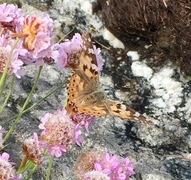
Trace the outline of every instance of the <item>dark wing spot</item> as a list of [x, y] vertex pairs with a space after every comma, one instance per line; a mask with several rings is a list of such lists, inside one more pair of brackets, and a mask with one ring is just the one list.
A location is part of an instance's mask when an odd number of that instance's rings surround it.
[[94, 73], [94, 75], [98, 75], [98, 71], [95, 70]]
[[96, 115], [96, 116], [100, 116], [101, 113], [97, 112]]
[[98, 73], [96, 70], [91, 68], [90, 71], [92, 74], [97, 75]]
[[130, 112], [128, 107], [126, 105], [126, 111], [129, 111]]
[[121, 104], [116, 104], [116, 106], [119, 110], [121, 108]]
[[115, 110], [113, 111], [119, 114], [120, 112], [120, 110]]

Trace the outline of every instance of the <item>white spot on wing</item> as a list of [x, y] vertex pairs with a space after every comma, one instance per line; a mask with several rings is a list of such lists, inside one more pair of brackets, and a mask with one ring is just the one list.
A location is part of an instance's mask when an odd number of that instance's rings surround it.
[[140, 115], [140, 113], [139, 112], [135, 112], [134, 116], [137, 117], [141, 116]]
[[94, 50], [91, 48], [89, 48], [88, 51], [89, 54], [94, 54]]
[[98, 71], [98, 69], [97, 65], [93, 64], [92, 65], [92, 69], [94, 69]]
[[126, 110], [126, 105], [122, 104], [121, 105], [121, 109]]

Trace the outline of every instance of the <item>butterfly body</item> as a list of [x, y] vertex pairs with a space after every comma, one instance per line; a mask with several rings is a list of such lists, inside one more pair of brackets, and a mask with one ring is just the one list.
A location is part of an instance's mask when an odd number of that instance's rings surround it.
[[104, 91], [100, 89], [99, 75], [99, 71], [95, 53], [94, 52], [93, 46], [90, 39], [89, 34], [86, 33], [82, 35], [83, 44], [82, 47], [82, 51], [79, 57], [78, 63], [73, 69], [71, 65], [73, 73], [70, 79], [70, 83], [68, 85], [68, 102], [66, 110], [72, 114], [77, 113], [81, 113], [98, 117], [107, 115], [108, 114], [124, 119], [135, 121], [141, 121], [148, 124], [151, 123], [146, 117], [137, 112], [125, 105], [112, 100], [108, 99]]
[[100, 90], [95, 90], [97, 91], [93, 91], [92, 93], [86, 95], [80, 103], [82, 106], [86, 106], [91, 104], [95, 104], [102, 103], [102, 100], [103, 102], [106, 98], [106, 93], [104, 91]]

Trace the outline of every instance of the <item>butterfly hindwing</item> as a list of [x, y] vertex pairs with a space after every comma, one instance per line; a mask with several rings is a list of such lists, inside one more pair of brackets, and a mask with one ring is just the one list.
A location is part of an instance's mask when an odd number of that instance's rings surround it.
[[98, 117], [107, 115], [108, 112], [106, 108], [103, 104], [98, 104], [100, 105], [93, 105], [86, 107], [78, 107], [79, 112], [84, 113], [84, 114], [93, 116]]
[[118, 117], [122, 119], [125, 119], [133, 121], [142, 121], [144, 123], [148, 124], [152, 124], [152, 122], [147, 118], [141, 114], [134, 110], [124, 104], [123, 104], [113, 101], [107, 99], [105, 102], [105, 106], [106, 105], [108, 110], [111, 115]]

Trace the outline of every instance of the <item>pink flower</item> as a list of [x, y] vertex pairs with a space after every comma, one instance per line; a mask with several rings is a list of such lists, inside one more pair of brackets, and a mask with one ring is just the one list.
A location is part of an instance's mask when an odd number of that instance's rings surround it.
[[21, 69], [24, 63], [23, 64], [22, 60], [19, 59], [19, 52], [15, 49], [13, 52], [12, 59], [10, 65], [10, 69], [8, 70], [15, 74], [16, 77], [19, 78], [24, 75], [24, 73]]
[[[24, 50], [23, 52], [20, 47], [20, 49], [16, 49], [19, 48], [19, 44], [13, 51], [11, 58], [11, 60], [8, 67], [8, 74], [10, 74], [10, 75], [14, 73], [16, 77], [20, 78], [24, 73], [23, 72], [21, 69], [23, 65], [23, 63], [20, 59], [20, 53], [24, 54]], [[13, 43], [13, 40], [10, 38], [5, 38], [5, 36], [1, 36], [0, 39], [0, 74], [2, 74], [5, 68], [8, 58], [9, 58]]]
[[92, 116], [79, 113], [78, 113], [76, 114], [75, 114], [71, 117], [72, 121], [76, 124], [80, 124], [80, 125], [85, 127], [86, 131], [89, 132], [89, 129], [88, 129], [91, 124], [95, 121], [95, 117]]
[[[78, 66], [80, 54], [82, 50], [83, 42], [83, 37], [78, 33], [76, 33], [71, 40], [66, 39], [63, 43], [57, 44], [55, 44], [53, 49], [52, 56], [56, 63], [59, 68], [63, 68], [67, 66], [68, 67], [72, 68], [76, 68]], [[92, 45], [93, 50], [96, 57], [98, 66], [99, 72], [102, 70], [103, 62], [103, 60], [100, 55], [100, 50], [98, 47], [97, 49], [95, 45]], [[85, 35], [87, 35], [86, 33]]]
[[83, 42], [80, 34], [79, 33], [75, 33], [75, 34], [71, 40], [66, 39], [64, 43], [62, 43], [63, 45], [63, 47], [65, 51], [68, 55], [68, 56], [70, 60], [70, 56], [72, 56], [74, 54], [79, 53], [79, 52], [81, 49], [82, 42]]
[[109, 175], [113, 172], [111, 171], [116, 168], [119, 164], [118, 156], [116, 155], [113, 156], [108, 153], [105, 153], [102, 161], [101, 161], [97, 163], [95, 163], [95, 169], [99, 171], [101, 171], [108, 175]]
[[[23, 38], [23, 46], [28, 50], [28, 54], [26, 56], [22, 57], [22, 61], [29, 63], [37, 62], [36, 64], [42, 66], [47, 59], [51, 58], [51, 50], [53, 44], [51, 39], [53, 34], [53, 20], [45, 13], [43, 13], [41, 17], [39, 17], [35, 15], [30, 15], [25, 18], [22, 27], [22, 32], [20, 33], [15, 33], [11, 34], [11, 37], [18, 37]], [[29, 56], [30, 60], [26, 61], [26, 58], [27, 60]]]
[[21, 176], [20, 175], [16, 175], [16, 174], [15, 170], [12, 165], [15, 163], [9, 162], [9, 154], [8, 154], [4, 152], [4, 154], [3, 152], [0, 156], [0, 168], [1, 166], [0, 171], [1, 179], [8, 180], [17, 180], [21, 178]]
[[24, 17], [24, 13], [21, 9], [16, 6], [17, 5], [3, 3], [3, 4], [0, 5], [0, 23], [1, 27], [10, 29], [11, 31], [16, 32], [20, 32], [22, 24], [23, 24]]
[[37, 57], [38, 53], [43, 50], [48, 48], [50, 44], [50, 41], [52, 36], [53, 26], [53, 22], [46, 13], [43, 13], [41, 17], [34, 16], [27, 16], [24, 21], [24, 25], [22, 27], [22, 33], [25, 38], [24, 39], [24, 46], [30, 51], [32, 51], [33, 55]]
[[64, 68], [68, 63], [72, 63], [70, 61], [75, 64], [76, 63], [72, 61], [79, 61], [76, 58], [76, 56], [81, 50], [82, 41], [81, 36], [79, 33], [76, 33], [71, 40], [66, 39], [65, 42], [58, 44], [56, 44], [54, 48], [53, 59], [54, 59], [56, 63], [59, 68]]
[[42, 146], [41, 147], [41, 143], [38, 139], [38, 137], [37, 133], [33, 133], [33, 138], [24, 139], [26, 140], [23, 142], [22, 149], [23, 154], [25, 154], [25, 156], [26, 156], [22, 162], [20, 167], [24, 167], [27, 159], [28, 160], [29, 160], [33, 162], [33, 163], [38, 165], [42, 163], [43, 162], [44, 154], [44, 150]]
[[34, 47], [35, 47], [34, 51], [35, 49], [34, 53], [34, 57], [38, 57], [36, 58], [41, 57], [42, 57], [42, 55], [40, 56], [40, 52], [44, 51], [42, 50], [47, 50], [49, 48], [51, 40], [51, 37], [50, 36], [46, 36], [48, 35], [43, 33], [44, 32], [39, 32], [36, 36], [36, 37], [34, 41]]
[[7, 153], [3, 153], [0, 155], [0, 159], [7, 161], [9, 160], [10, 155]]
[[90, 172], [86, 172], [83, 176], [83, 180], [110, 180], [110, 178], [105, 174], [101, 172], [97, 171], [88, 171]]
[[45, 116], [41, 118], [41, 122], [42, 122], [39, 126], [38, 125], [39, 129], [46, 130], [46, 126], [45, 128], [46, 123], [52, 116], [52, 114], [51, 113], [47, 113], [44, 115]]
[[59, 68], [64, 68], [67, 64], [67, 55], [65, 51], [64, 50], [62, 42], [61, 44], [57, 44], [53, 45], [52, 57], [54, 60], [56, 64]]
[[126, 173], [127, 171], [129, 175], [130, 176], [135, 174], [134, 167], [133, 163], [131, 162], [130, 161], [128, 157], [127, 157], [123, 160], [122, 167], [123, 165], [123, 169]]
[[81, 134], [80, 127], [76, 127], [76, 126], [67, 115], [67, 112], [64, 110], [58, 110], [52, 114], [51, 113], [47, 113], [41, 120], [42, 123], [39, 126], [40, 129], [44, 129], [41, 135], [41, 139], [45, 142], [49, 150], [50, 154], [57, 156], [55, 157], [60, 157], [63, 151], [64, 152], [65, 152], [70, 149], [75, 142], [79, 145], [81, 144], [82, 140]]
[[[86, 174], [87, 173], [95, 170], [94, 167], [94, 163], [100, 161], [102, 159], [103, 153], [94, 149], [90, 149], [92, 150], [88, 150], [80, 154], [77, 160], [75, 165], [74, 172], [78, 180], [79, 179], [83, 179], [84, 174]], [[97, 173], [97, 175], [99, 174], [103, 174], [102, 171], [101, 173]], [[96, 172], [98, 172], [97, 170]]]
[[62, 145], [56, 144], [51, 144], [49, 147], [49, 151], [51, 155], [57, 157], [57, 158], [61, 156], [62, 156], [62, 152], [66, 152], [66, 150]]
[[8, 5], [5, 3], [4, 3], [0, 5], [0, 10], [1, 8], [0, 15], [0, 21], [3, 22], [9, 22], [13, 20], [13, 17], [11, 17], [11, 12], [10, 14], [11, 10], [13, 10], [15, 7], [12, 5], [11, 4], [12, 8], [11, 9], [10, 5]]
[[99, 71], [98, 70], [99, 74], [103, 69], [103, 64], [104, 66], [103, 59], [100, 55], [101, 50], [99, 49], [101, 48], [97, 48], [95, 47], [97, 46], [93, 45], [94, 52], [96, 57]]
[[126, 180], [130, 177], [126, 177], [126, 175], [127, 174], [123, 173], [123, 169], [120, 165], [118, 166], [114, 169], [113, 169], [111, 174], [110, 175], [110, 179], [113, 180]]
[[81, 125], [79, 124], [77, 124], [75, 128], [75, 137], [76, 143], [78, 146], [82, 146], [80, 145], [82, 144], [84, 140], [82, 136], [81, 135]]

